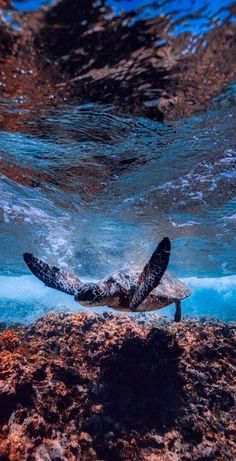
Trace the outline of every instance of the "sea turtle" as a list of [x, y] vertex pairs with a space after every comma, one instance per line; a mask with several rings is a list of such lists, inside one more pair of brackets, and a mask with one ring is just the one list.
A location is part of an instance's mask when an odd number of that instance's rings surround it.
[[159, 244], [152, 255], [150, 259], [141, 272], [135, 271], [130, 269], [114, 272], [103, 280], [96, 283], [84, 283], [75, 275], [48, 264], [42, 260], [35, 257], [29, 253], [24, 253], [23, 257], [31, 272], [41, 280], [46, 286], [51, 287], [74, 296], [75, 301], [79, 302], [81, 305], [90, 307], [99, 306], [107, 306], [117, 310], [125, 311], [142, 312], [160, 309], [170, 304], [175, 303], [176, 307], [175, 318], [177, 322], [181, 320], [181, 306], [180, 301], [190, 295], [191, 291], [180, 281], [175, 278], [165, 271], [168, 265], [171, 248], [169, 237], [165, 237]]

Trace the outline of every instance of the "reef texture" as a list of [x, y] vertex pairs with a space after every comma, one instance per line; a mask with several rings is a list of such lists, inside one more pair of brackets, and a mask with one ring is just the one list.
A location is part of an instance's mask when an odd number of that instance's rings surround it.
[[[148, 19], [141, 19], [140, 15], [136, 12], [114, 16], [111, 9], [106, 6], [104, 1], [81, 0], [78, 7], [78, 0], [62, 0], [42, 10], [25, 15], [12, 10], [12, 23], [20, 25], [18, 29], [1, 21], [0, 9], [0, 58], [1, 62], [0, 81], [0, 95], [4, 98], [20, 98], [21, 108], [37, 108], [66, 102], [93, 102], [111, 104], [121, 112], [144, 115], [153, 119], [175, 119], [201, 111], [211, 98], [236, 78], [236, 24], [228, 22], [218, 25], [214, 24], [213, 29], [198, 38], [189, 32], [182, 33], [177, 36], [171, 34], [171, 17], [163, 15]], [[17, 128], [15, 115], [11, 114], [11, 119], [4, 120]], [[27, 111], [21, 111], [16, 120], [27, 118]], [[8, 3], [2, 0], [0, 6]]]
[[176, 324], [160, 321], [157, 316], [151, 315], [145, 320], [141, 317], [135, 320], [123, 315], [83, 313], [79, 314], [54, 314], [46, 317], [29, 327], [3, 331], [0, 335], [0, 460], [18, 461], [29, 460], [42, 461], [59, 460], [150, 461], [234, 461], [236, 456], [235, 371], [236, 364], [235, 325], [219, 323], [201, 323], [189, 320]]

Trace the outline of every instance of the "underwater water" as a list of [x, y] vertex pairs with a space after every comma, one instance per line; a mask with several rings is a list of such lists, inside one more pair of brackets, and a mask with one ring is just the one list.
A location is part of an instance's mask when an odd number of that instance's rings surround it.
[[[11, 100], [0, 99], [0, 114], [10, 121], [0, 133], [0, 321], [28, 323], [50, 311], [81, 310], [80, 306], [69, 296], [44, 286], [30, 274], [23, 261], [22, 252], [31, 252], [55, 265], [75, 272], [83, 279], [100, 279], [115, 270], [129, 266], [142, 268], [162, 237], [168, 235], [173, 243], [169, 271], [186, 282], [193, 292], [192, 296], [183, 302], [184, 314], [197, 317], [208, 316], [226, 320], [235, 320], [236, 294], [236, 85], [232, 84], [223, 92], [200, 114], [177, 121], [160, 123], [140, 117], [118, 115], [112, 107], [96, 104], [86, 104], [79, 106], [62, 105], [51, 109], [28, 109], [22, 97]], [[192, 24], [193, 17], [181, 22], [181, 11], [188, 15], [195, 2], [167, 2], [162, 5], [164, 13], [174, 12], [173, 17], [178, 25], [172, 28], [176, 35]], [[219, 21], [226, 19], [227, 8], [232, 2], [205, 2], [200, 11]], [[115, 7], [115, 15], [122, 9], [146, 6], [139, 14], [149, 14], [148, 2], [107, 2]], [[21, 9], [38, 7], [42, 2], [14, 2]], [[199, 17], [199, 35], [209, 29], [211, 23]], [[160, 315], [173, 315], [173, 306], [160, 311]]]
[[[29, 273], [22, 259], [22, 253], [28, 251], [56, 265], [73, 271], [85, 279], [98, 279], [119, 268], [130, 266], [142, 268], [161, 237], [168, 235], [173, 243], [169, 270], [188, 284], [193, 290], [192, 296], [183, 302], [185, 315], [212, 316], [227, 320], [235, 319], [236, 292], [235, 227], [236, 222], [235, 201], [236, 124], [235, 85], [231, 85], [226, 92], [212, 102], [211, 106], [205, 113], [172, 123], [160, 123], [141, 118], [113, 114], [112, 108], [96, 105], [86, 105], [78, 107], [61, 107], [31, 115], [22, 127], [22, 132], [0, 131], [1, 154], [0, 211], [0, 262], [1, 272], [0, 296], [1, 302], [0, 321], [28, 322], [52, 310], [76, 310], [80, 308], [71, 297], [45, 287]], [[1, 101], [1, 109], [10, 114], [19, 111], [19, 104]], [[159, 312], [172, 315], [172, 307]]]

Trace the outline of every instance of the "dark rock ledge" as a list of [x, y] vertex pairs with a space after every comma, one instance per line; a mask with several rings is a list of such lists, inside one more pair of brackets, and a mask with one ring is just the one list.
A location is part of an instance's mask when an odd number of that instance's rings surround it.
[[235, 383], [236, 354], [235, 339], [235, 324], [203, 323], [191, 319], [178, 324], [159, 321], [153, 314], [148, 321], [141, 320], [135, 321], [123, 315], [82, 313], [78, 314], [49, 315], [30, 327], [3, 331], [0, 335], [0, 461], [21, 461], [79, 460], [130, 461], [233, 461], [236, 455]]

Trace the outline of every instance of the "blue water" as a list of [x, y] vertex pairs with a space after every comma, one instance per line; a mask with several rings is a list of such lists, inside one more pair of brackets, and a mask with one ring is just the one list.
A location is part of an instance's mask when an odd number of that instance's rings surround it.
[[[9, 163], [41, 172], [46, 170], [48, 177], [33, 188], [27, 186], [1, 175], [0, 191], [1, 203], [0, 242], [2, 251], [0, 256], [1, 278], [0, 297], [1, 301], [0, 320], [28, 322], [51, 310], [77, 310], [81, 308], [70, 297], [45, 287], [29, 273], [22, 260], [22, 252], [29, 251], [59, 266], [68, 268], [86, 279], [103, 277], [113, 270], [130, 265], [141, 268], [160, 238], [169, 234], [173, 245], [170, 267], [171, 272], [185, 280], [193, 290], [193, 296], [184, 302], [185, 315], [210, 316], [230, 320], [235, 318], [236, 293], [235, 226], [236, 222], [235, 201], [235, 129], [236, 123], [235, 86], [231, 85], [227, 91], [214, 101], [207, 112], [178, 122], [163, 124], [140, 118], [114, 115], [110, 107], [87, 105], [76, 107], [60, 107], [47, 113], [29, 114], [20, 132], [0, 131], [1, 158]], [[1, 106], [3, 112], [13, 113], [17, 112], [17, 104], [7, 102]], [[172, 307], [161, 312], [172, 315]], [[25, 176], [34, 177], [33, 173], [27, 170]]]
[[[193, 289], [193, 295], [182, 303], [185, 316], [208, 316], [226, 320], [235, 320], [236, 293], [236, 85], [232, 84], [214, 100], [203, 113], [171, 123], [158, 123], [139, 117], [117, 115], [111, 107], [99, 105], [63, 106], [52, 109], [30, 110], [23, 99], [0, 100], [0, 113], [7, 120], [12, 118], [16, 121], [0, 132], [0, 161], [23, 168], [24, 182], [3, 172], [0, 177], [0, 321], [29, 323], [50, 311], [77, 311], [81, 308], [71, 297], [45, 287], [29, 273], [22, 259], [22, 253], [28, 251], [56, 265], [75, 272], [83, 279], [98, 279], [119, 268], [130, 266], [142, 268], [162, 236], [168, 235], [173, 243], [169, 270]], [[172, 2], [159, 3], [157, 8], [177, 8], [175, 19], [191, 6], [193, 13], [197, 2]], [[226, 10], [230, 2], [206, 2], [207, 17]], [[148, 2], [114, 2], [116, 14], [123, 8], [140, 7]], [[158, 315], [173, 315], [173, 307], [159, 311]], [[34, 3], [22, 2], [18, 6], [31, 8]], [[34, 188], [28, 185], [28, 180], [34, 181]], [[191, 19], [184, 24], [191, 26]]]

